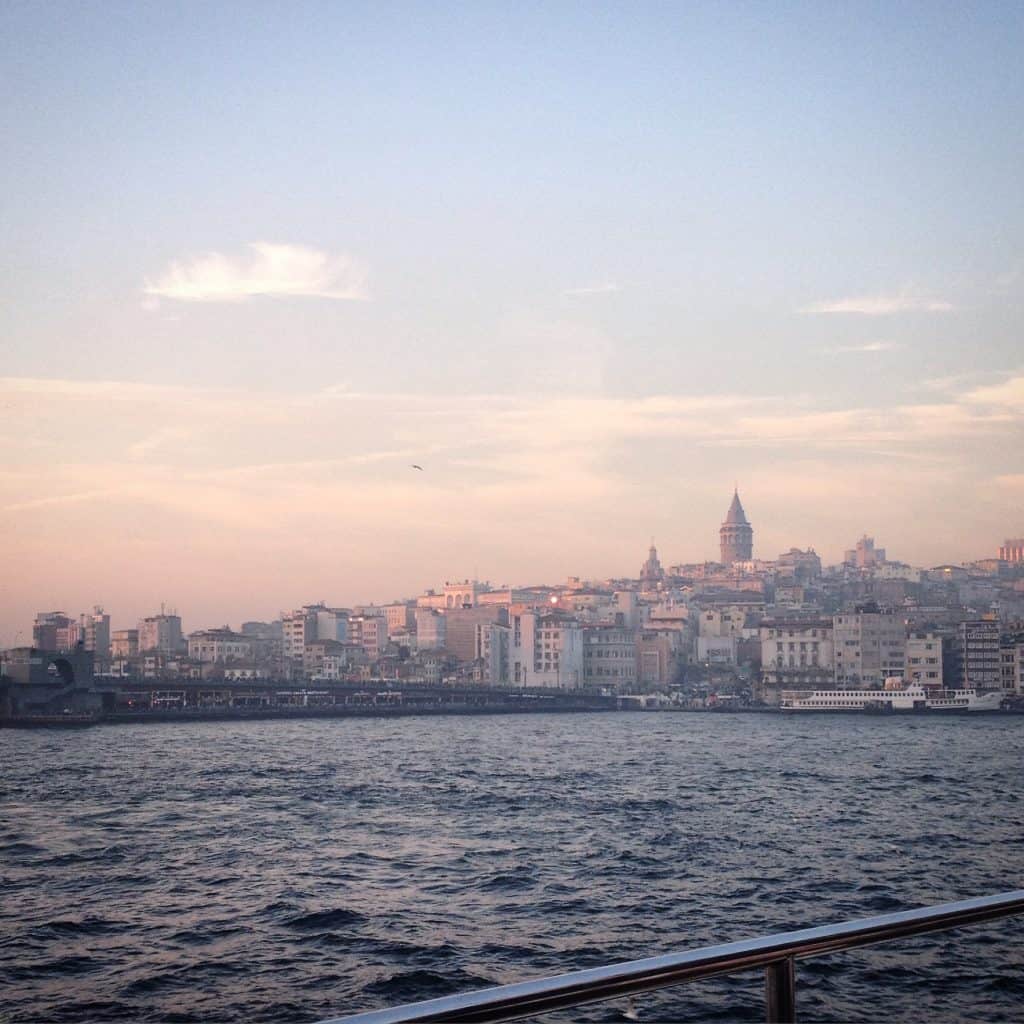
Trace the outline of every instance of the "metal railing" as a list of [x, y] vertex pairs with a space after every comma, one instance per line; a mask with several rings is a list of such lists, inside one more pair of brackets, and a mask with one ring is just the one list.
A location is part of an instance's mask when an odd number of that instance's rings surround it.
[[796, 961], [896, 939], [936, 932], [1024, 913], [1024, 889], [1000, 894], [701, 948], [502, 986], [333, 1019], [320, 1024], [409, 1024], [415, 1022], [490, 1022], [514, 1020], [589, 1003], [620, 998], [716, 976], [763, 968], [766, 976], [765, 999], [768, 1023], [796, 1021]]

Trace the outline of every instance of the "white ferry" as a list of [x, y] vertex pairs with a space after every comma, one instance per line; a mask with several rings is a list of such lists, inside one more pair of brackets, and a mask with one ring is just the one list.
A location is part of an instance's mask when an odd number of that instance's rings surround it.
[[928, 711], [980, 712], [999, 711], [1003, 695], [1000, 691], [981, 693], [973, 689], [944, 690], [913, 685], [906, 687], [892, 685], [895, 680], [887, 680], [885, 689], [851, 690], [786, 691], [781, 694], [780, 708], [784, 711]]

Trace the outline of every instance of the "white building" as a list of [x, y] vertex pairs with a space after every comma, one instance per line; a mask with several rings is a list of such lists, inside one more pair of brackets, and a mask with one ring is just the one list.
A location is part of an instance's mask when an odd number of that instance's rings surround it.
[[302, 608], [281, 616], [283, 639], [283, 655], [291, 661], [302, 661], [306, 645], [318, 639], [318, 614], [322, 607], [314, 605]]
[[859, 689], [882, 686], [887, 677], [904, 677], [906, 662], [906, 639], [904, 622], [896, 613], [879, 609], [877, 605], [860, 605], [855, 612], [839, 614], [833, 617], [833, 635], [835, 664], [834, 681], [837, 688]]
[[540, 612], [532, 610], [515, 611], [510, 617], [512, 636], [510, 645], [511, 683], [533, 687], [579, 688], [584, 678], [582, 626], [576, 619], [559, 612]]

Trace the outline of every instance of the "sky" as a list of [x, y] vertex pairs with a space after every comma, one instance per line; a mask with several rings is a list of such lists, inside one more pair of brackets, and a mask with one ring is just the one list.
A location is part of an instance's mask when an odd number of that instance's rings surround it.
[[1024, 8], [1018, 3], [741, 3], [8, 3], [0, 9], [0, 645], [26, 636], [37, 610], [82, 611], [103, 603], [121, 629], [165, 603], [180, 609], [188, 629], [263, 617], [316, 599], [339, 605], [408, 597], [449, 580], [476, 576], [498, 585], [637, 574], [653, 535], [664, 564], [716, 558], [718, 529], [737, 483], [762, 557], [808, 545], [833, 562], [866, 531], [895, 558], [922, 565], [992, 556], [1003, 539], [1024, 533]]

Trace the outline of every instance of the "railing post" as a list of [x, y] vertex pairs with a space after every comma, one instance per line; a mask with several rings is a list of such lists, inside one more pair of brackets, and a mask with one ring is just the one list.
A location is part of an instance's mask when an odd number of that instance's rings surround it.
[[765, 979], [766, 1021], [770, 1024], [792, 1024], [796, 1021], [795, 998], [795, 959], [788, 957], [767, 965], [765, 969]]

